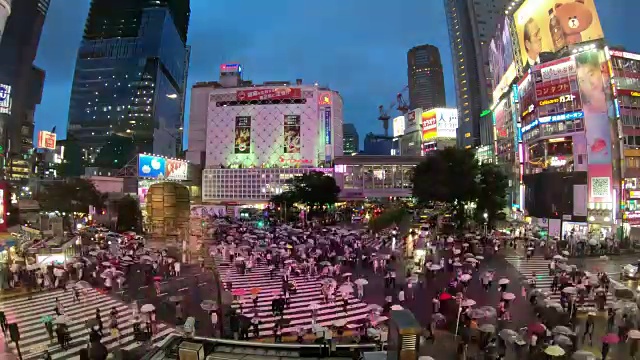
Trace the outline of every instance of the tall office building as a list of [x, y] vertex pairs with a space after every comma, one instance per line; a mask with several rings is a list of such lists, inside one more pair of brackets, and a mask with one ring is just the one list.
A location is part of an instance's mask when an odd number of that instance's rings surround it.
[[[83, 154], [88, 163], [93, 162], [105, 143], [114, 136], [130, 137], [137, 152], [145, 152], [174, 157], [182, 150], [183, 111], [189, 52], [186, 42], [190, 13], [190, 0], [92, 0], [81, 45], [78, 52], [70, 103], [68, 126], [68, 137], [76, 140], [83, 150]], [[114, 167], [125, 165], [115, 163]]]
[[[4, 158], [4, 177], [10, 180], [18, 180], [28, 178], [31, 172], [32, 165], [34, 118], [36, 107], [41, 100], [45, 76], [45, 72], [33, 65], [49, 4], [49, 0], [13, 0], [11, 6], [10, 14], [6, 21], [0, 44], [0, 103], [0, 153]], [[12, 2], [0, 0], [0, 9]]]
[[350, 155], [359, 152], [359, 136], [356, 128], [354, 124], [350, 123], [344, 123], [343, 126], [343, 151], [344, 155]]
[[428, 44], [414, 47], [407, 52], [408, 78], [410, 108], [414, 109], [418, 108], [429, 109], [440, 107], [446, 107], [446, 101], [443, 72], [441, 59], [439, 51], [437, 47]]
[[490, 91], [491, 85], [487, 49], [487, 45], [494, 34], [495, 28], [507, 1], [503, 0], [488, 1], [466, 0], [444, 0], [449, 33], [454, 71], [454, 79], [459, 120], [458, 133], [458, 146], [472, 148], [480, 145], [480, 128], [479, 121], [481, 112], [490, 106]]

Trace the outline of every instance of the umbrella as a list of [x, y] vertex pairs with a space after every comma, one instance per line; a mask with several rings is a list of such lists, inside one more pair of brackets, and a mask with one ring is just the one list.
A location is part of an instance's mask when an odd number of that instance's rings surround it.
[[261, 288], [255, 287], [253, 288], [252, 288], [250, 292], [251, 292], [252, 295], [256, 295], [260, 293], [261, 292]]
[[391, 308], [391, 310], [403, 310], [404, 308], [400, 305], [392, 305]]
[[554, 343], [564, 346], [570, 346], [573, 344], [571, 339], [568, 337], [564, 335], [558, 335], [554, 337]]
[[478, 330], [485, 333], [491, 333], [495, 332], [495, 326], [491, 324], [483, 324], [478, 327]]
[[608, 335], [603, 336], [602, 341], [603, 343], [612, 344], [617, 344], [620, 340], [620, 339], [617, 334], [613, 333], [606, 334]]
[[574, 360], [596, 360], [597, 358], [594, 354], [588, 351], [582, 350], [580, 350], [573, 353], [572, 358]]
[[92, 328], [99, 325], [97, 319], [95, 318], [89, 318], [85, 323], [85, 327], [88, 329]]
[[460, 278], [461, 281], [467, 281], [471, 280], [472, 276], [468, 274], [463, 274]]
[[640, 331], [635, 329], [631, 330], [630, 330], [628, 334], [628, 337], [632, 339], [640, 339]]
[[506, 278], [501, 278], [498, 283], [500, 285], [505, 285], [510, 283], [510, 280]]
[[471, 263], [475, 263], [480, 262], [477, 259], [473, 258], [468, 258], [464, 261]]
[[338, 327], [342, 327], [346, 325], [347, 321], [343, 319], [339, 319], [341, 320], [335, 320], [332, 324], [333, 326]]
[[553, 259], [558, 260], [563, 260], [564, 258], [564, 257], [560, 255], [557, 255], [553, 256]]
[[557, 326], [552, 329], [552, 333], [557, 334], [565, 335], [567, 336], [572, 335], [574, 334], [572, 330], [567, 327], [563, 326]]
[[245, 293], [245, 289], [241, 288], [239, 289], [235, 289], [232, 291], [232, 295], [237, 296], [243, 296]]
[[76, 283], [75, 286], [80, 288], [87, 289], [93, 287], [86, 281], [80, 281]]
[[48, 315], [44, 316], [42, 316], [40, 320], [42, 324], [43, 323], [47, 323], [53, 321], [53, 320], [52, 316]]
[[217, 304], [215, 301], [211, 300], [203, 300], [201, 304], [201, 308], [206, 311], [210, 311], [218, 309], [217, 308]]
[[470, 253], [466, 253], [462, 256], [465, 258], [473, 258], [474, 256], [474, 255]]
[[339, 292], [347, 294], [352, 293], [353, 293], [353, 287], [349, 285], [343, 284], [345, 285], [341, 285], [338, 289]]
[[506, 340], [515, 339], [518, 335], [516, 332], [510, 329], [502, 329], [498, 334], [498, 336], [502, 339], [506, 341]]
[[486, 315], [487, 314], [483, 311], [479, 309], [473, 309], [468, 313], [469, 317], [473, 318], [474, 319], [480, 319], [485, 317]]
[[144, 304], [140, 309], [141, 312], [143, 313], [147, 313], [151, 312], [155, 310], [155, 306], [151, 304]]
[[531, 333], [535, 333], [540, 334], [545, 332], [546, 328], [543, 324], [539, 323], [532, 323], [527, 327], [529, 332]]
[[342, 274], [342, 277], [347, 277], [352, 276], [352, 273], [346, 273]]
[[484, 260], [484, 257], [480, 255], [479, 255], [475, 257], [477, 260]]
[[476, 301], [472, 299], [466, 299], [461, 302], [461, 306], [468, 307], [468, 306], [472, 306], [476, 304]]
[[132, 261], [133, 259], [129, 256], [125, 256], [121, 259], [124, 261]]
[[433, 357], [429, 356], [420, 356], [419, 355], [418, 360], [436, 360]]
[[432, 315], [432, 321], [436, 322], [440, 322], [445, 320], [446, 319], [444, 315], [440, 313], [436, 313]]
[[574, 287], [567, 287], [562, 290], [564, 293], [571, 294], [575, 294], [577, 293], [577, 289]]
[[383, 309], [380, 305], [376, 304], [371, 304], [367, 306], [367, 309], [371, 311], [378, 312], [382, 311]]
[[508, 293], [504, 293], [502, 297], [505, 300], [514, 300], [516, 298], [515, 294], [507, 292]]
[[444, 301], [452, 299], [452, 296], [449, 294], [445, 292], [443, 292], [440, 296], [440, 300], [443, 301]]
[[169, 296], [169, 301], [172, 302], [177, 303], [182, 301], [183, 300], [183, 296], [179, 295]]
[[368, 280], [361, 278], [360, 279], [356, 279], [354, 282], [355, 284], [360, 285], [366, 285], [368, 284]]
[[547, 347], [544, 352], [548, 355], [554, 357], [561, 356], [565, 354], [565, 351], [560, 347], [556, 345], [552, 345], [552, 346]]
[[435, 271], [437, 271], [443, 268], [439, 265], [431, 265], [430, 268], [430, 270]]
[[69, 323], [69, 318], [65, 315], [60, 315], [55, 319], [55, 323], [58, 324], [65, 324]]

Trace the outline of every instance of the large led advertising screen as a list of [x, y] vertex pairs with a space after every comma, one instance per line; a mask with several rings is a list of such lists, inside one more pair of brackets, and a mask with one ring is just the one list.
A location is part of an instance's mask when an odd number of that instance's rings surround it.
[[458, 121], [458, 113], [457, 109], [438, 108], [436, 109], [437, 123], [437, 138], [446, 138], [455, 139], [457, 135]]
[[424, 143], [434, 141], [437, 136], [438, 132], [437, 127], [437, 117], [436, 110], [434, 109], [422, 113], [422, 142]]
[[140, 177], [153, 179], [176, 180], [187, 180], [188, 176], [188, 163], [185, 161], [176, 159], [172, 159], [156, 156], [144, 154], [139, 154], [138, 159], [138, 176]]
[[534, 65], [554, 59], [554, 54], [566, 46], [592, 40], [603, 38], [603, 33], [593, 0], [525, 0], [518, 10], [514, 14], [514, 20], [521, 56], [520, 60], [523, 67], [527, 69]]
[[504, 17], [498, 21], [496, 31], [489, 45], [489, 64], [492, 76], [491, 83], [492, 81], [493, 99], [495, 103], [501, 95], [508, 90], [511, 83], [514, 79], [516, 74], [514, 59], [513, 43], [510, 32], [510, 21], [508, 17]]

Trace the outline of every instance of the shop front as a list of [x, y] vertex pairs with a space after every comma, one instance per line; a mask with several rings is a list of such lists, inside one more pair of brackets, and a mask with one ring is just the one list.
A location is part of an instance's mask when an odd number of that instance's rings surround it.
[[36, 258], [36, 264], [50, 264], [61, 265], [65, 264], [78, 254], [80, 245], [81, 245], [80, 240], [73, 239], [64, 243], [59, 246], [52, 246], [38, 249], [30, 248], [27, 252]]

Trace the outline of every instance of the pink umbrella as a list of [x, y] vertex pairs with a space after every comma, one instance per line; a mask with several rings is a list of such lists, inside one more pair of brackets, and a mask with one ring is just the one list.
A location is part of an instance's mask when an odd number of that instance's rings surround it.
[[232, 291], [232, 295], [237, 296], [243, 296], [245, 293], [245, 289], [241, 289], [243, 288], [239, 289], [236, 289]]
[[617, 344], [620, 340], [619, 336], [617, 334], [613, 333], [606, 334], [608, 335], [603, 336], [602, 341], [603, 343], [612, 344]]

